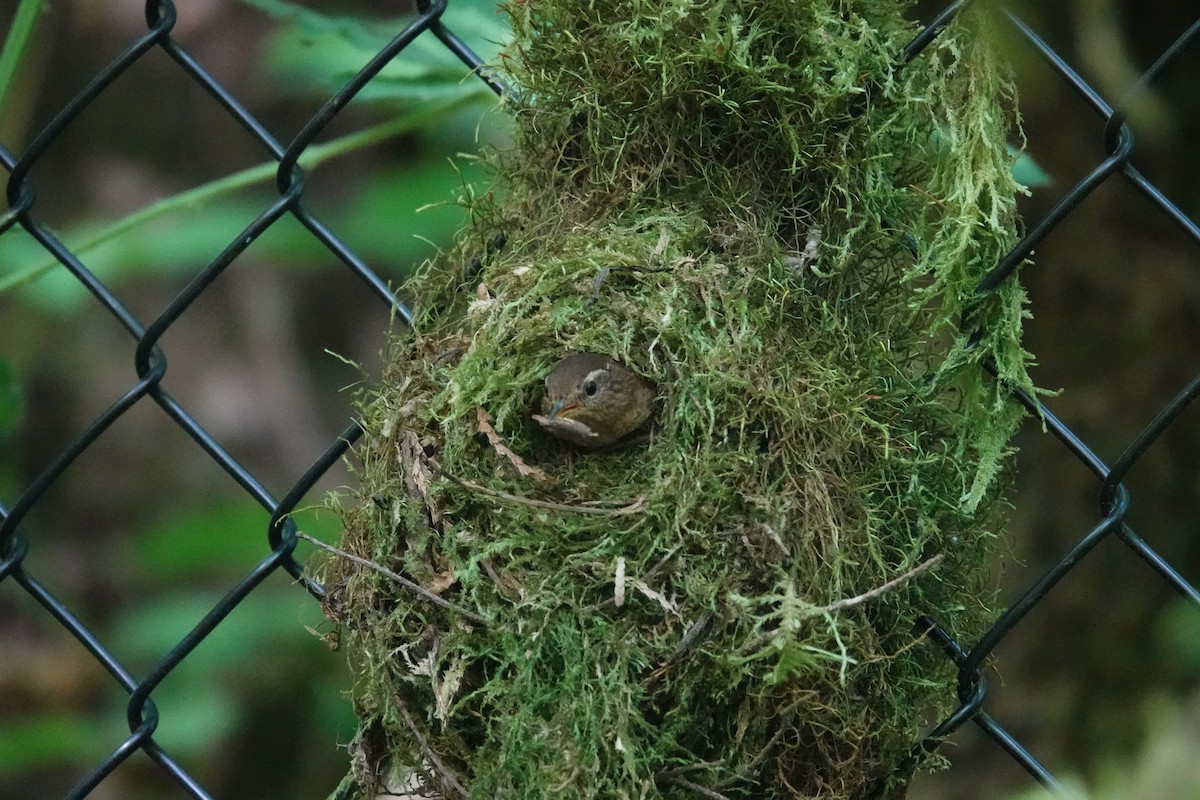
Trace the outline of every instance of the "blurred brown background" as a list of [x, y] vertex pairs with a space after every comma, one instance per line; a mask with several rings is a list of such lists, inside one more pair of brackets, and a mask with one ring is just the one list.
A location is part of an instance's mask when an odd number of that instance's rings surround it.
[[[1061, 780], [1088, 787], [1096, 798], [1193, 798], [1200, 790], [1200, 691], [1200, 609], [1186, 602], [1116, 538], [1102, 542], [999, 646], [986, 708]], [[1031, 299], [1026, 345], [1039, 363], [1032, 373], [1038, 386], [1060, 393], [1044, 402], [1110, 466], [1147, 424], [1200, 370], [1200, 244], [1193, 240], [1119, 176], [1107, 180], [1043, 241], [1021, 274]], [[1060, 4], [1025, 3], [1015, 7], [1023, 19], [1114, 107], [1146, 69], [1200, 17], [1188, 3], [1078, 0]], [[999, 578], [1002, 600], [1013, 601], [1101, 519], [1098, 480], [1032, 419], [1020, 433], [1010, 550]], [[1016, 69], [1029, 152], [1052, 181], [1021, 202], [1029, 228], [1106, 157], [1102, 119], [1009, 27], [996, 32], [1007, 39]], [[1126, 482], [1132, 498], [1128, 524], [1195, 586], [1200, 579], [1200, 415], [1189, 407], [1135, 466]], [[1194, 95], [1200, 79], [1200, 45], [1193, 45], [1172, 64], [1130, 115], [1135, 144], [1131, 162], [1192, 220], [1200, 219], [1200, 107]], [[971, 724], [944, 750], [954, 769], [918, 783], [911, 796], [990, 798], [1028, 789], [1032, 780]], [[921, 3], [924, 12], [942, 4]]]
[[[1098, 797], [1181, 797], [1200, 790], [1200, 696], [1200, 617], [1117, 540], [1104, 542], [1000, 645], [986, 708], [1059, 777], [1086, 785]], [[141, 677], [266, 552], [267, 515], [153, 404], [142, 400], [71, 467], [22, 523], [31, 543], [26, 566]], [[295, 223], [285, 220], [238, 259], [166, 333], [166, 388], [278, 498], [341, 431], [354, 411], [350, 386], [371, 380], [389, 323], [388, 306]], [[1123, 180], [1113, 177], [1046, 239], [1021, 275], [1032, 297], [1027, 343], [1050, 408], [1109, 463], [1200, 369], [1200, 248]], [[216, 798], [326, 797], [346, 767], [341, 744], [354, 734], [342, 663], [306, 626], [327, 631], [313, 600], [281, 573], [260, 586], [153, 694], [163, 719], [156, 737]], [[351, 104], [317, 141], [324, 142], [392, 120], [412, 119], [410, 130], [313, 168], [305, 203], [369, 264], [393, 284], [448, 240], [462, 216], [452, 204], [418, 212], [481, 177], [446, 158], [504, 138], [504, 120], [453, 60], [430, 61], [437, 45], [404, 54], [376, 92]], [[164, 54], [154, 50], [123, 75], [56, 140], [32, 170], [37, 216], [73, 247], [141, 208], [267, 160], [265, 152]], [[57, 269], [34, 283], [0, 291], [0, 500], [8, 509], [59, 450], [135, 382], [132, 337]], [[9, 580], [0, 584], [0, 797], [59, 798], [126, 736], [124, 696], [84, 650]], [[284, 13], [276, 3], [197, 0], [181, 4], [174, 38], [286, 144], [388, 29], [361, 21], [410, 11], [403, 3], [309, 3], [352, 21], [339, 30]], [[259, 183], [177, 208], [81, 256], [146, 325], [271, 200], [271, 185]], [[18, 154], [65, 103], [145, 30], [142, 3], [75, 0], [50, 4], [39, 20], [0, 117], [0, 144]], [[1078, 0], [1061, 4], [1026, 4], [1017, 11], [1114, 105], [1165, 48], [1196, 21], [1197, 9], [1167, 1]], [[1009, 551], [996, 573], [1002, 599], [1011, 601], [1099, 520], [1098, 481], [1032, 420], [1020, 434]], [[1017, 73], [1029, 153], [1050, 179], [1022, 203], [1032, 225], [1104, 157], [1102, 120], [1005, 27]], [[1131, 526], [1192, 581], [1199, 581], [1200, 416], [1189, 408], [1129, 475]], [[1192, 219], [1200, 217], [1199, 45], [1173, 64], [1133, 113], [1134, 164]], [[1035, 785], [1000, 749], [969, 725], [944, 749], [953, 769], [918, 781], [915, 798], [1006, 798]], [[90, 796], [98, 798], [186, 797], [139, 753]], [[503, 21], [486, 2], [453, 1], [445, 21], [483, 52], [503, 38]], [[315, 506], [351, 477], [339, 466], [307, 497], [301, 528], [333, 541], [337, 522]], [[0, 237], [0, 282], [46, 260], [18, 231]], [[920, 2], [913, 16], [928, 22], [945, 3]], [[10, 30], [17, 5], [0, 8], [0, 32]]]

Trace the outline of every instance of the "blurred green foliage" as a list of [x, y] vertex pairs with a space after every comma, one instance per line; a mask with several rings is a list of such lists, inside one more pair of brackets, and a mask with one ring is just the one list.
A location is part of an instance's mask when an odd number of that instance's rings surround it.
[[[336, 89], [348, 81], [366, 61], [384, 48], [400, 29], [393, 21], [368, 20], [357, 17], [335, 17], [315, 12], [284, 0], [241, 0], [287, 23], [265, 46], [265, 65], [282, 90], [308, 94], [313, 88]], [[467, 96], [493, 97], [486, 85], [464, 71], [464, 64], [434, 37], [421, 35], [385, 66], [358, 97], [368, 100], [423, 103]], [[510, 36], [506, 19], [497, 13], [495, 3], [451, 2], [443, 18], [447, 25], [487, 63], [494, 63], [501, 43]]]
[[[1086, 780], [1078, 775], [1067, 775], [1062, 782], [1065, 796], [1071, 800], [1198, 800], [1200, 796], [1200, 761], [1195, 757], [1200, 750], [1200, 694], [1194, 681], [1200, 677], [1200, 618], [1191, 602], [1178, 598], [1163, 608], [1154, 625], [1154, 644], [1149, 652], [1140, 653], [1141, 658], [1151, 658], [1164, 666], [1163, 672], [1192, 687], [1187, 693], [1172, 693], [1163, 688], [1156, 688], [1144, 699], [1130, 701], [1128, 711], [1129, 724], [1138, 729], [1140, 744], [1132, 753], [1120, 747], [1098, 755], [1094, 762], [1087, 765], [1091, 771]], [[1044, 800], [1048, 795], [1045, 789], [1035, 787], [1010, 796], [1007, 800]]]
[[[335, 232], [344, 232], [352, 247], [387, 275], [398, 277], [433, 252], [412, 236], [417, 230], [424, 241], [446, 241], [463, 219], [463, 210], [449, 201], [464, 184], [478, 184], [487, 179], [470, 159], [451, 169], [446, 160], [455, 150], [505, 140], [507, 119], [503, 114], [479, 115], [496, 104], [495, 96], [430, 34], [419, 37], [382, 71], [355, 102], [379, 108], [386, 120], [370, 128], [311, 148], [301, 162], [307, 169], [405, 133], [418, 137], [417, 157], [397, 167], [374, 170], [345, 199], [321, 214]], [[255, 187], [275, 178], [273, 161], [171, 196], [115, 222], [83, 218], [57, 234], [95, 275], [108, 282], [190, 275], [214, 256], [273, 201], [273, 195]], [[276, 94], [324, 97], [346, 81], [402, 27], [395, 20], [374, 22], [325, 16], [279, 0], [244, 0], [276, 17], [282, 24], [264, 42], [258, 70], [270, 77]], [[72, 313], [87, 291], [23, 231], [0, 237], [0, 292], [28, 286], [23, 296], [45, 309]], [[251, 246], [256, 257], [283, 261], [293, 268], [328, 263], [328, 251], [291, 219], [276, 224]], [[486, 61], [495, 59], [499, 44], [507, 37], [507, 24], [489, 2], [457, 3], [445, 20]]]
[[[220, 797], [262, 797], [266, 778], [273, 796], [290, 796], [308, 780], [306, 795], [322, 795], [322, 782], [345, 766], [334, 745], [353, 736], [354, 718], [346, 698], [347, 671], [313, 634], [328, 629], [317, 603], [280, 572], [254, 590], [152, 694], [163, 721], [154, 737], [202, 780], [227, 780]], [[380, 74], [300, 160], [312, 181], [305, 202], [351, 249], [394, 284], [449, 241], [466, 214], [454, 198], [490, 180], [472, 159], [455, 156], [506, 141], [507, 120], [491, 91], [434, 38], [424, 33]], [[87, 496], [59, 488], [52, 518], [77, 557], [103, 567], [68, 579], [49, 571], [43, 576], [138, 678], [143, 676], [197, 624], [225, 592], [268, 554], [268, 512], [233, 486], [166, 496], [154, 490], [161, 476], [146, 474], [165, 462], [194, 469], [195, 461], [156, 442], [145, 445], [159, 457], [118, 465], [135, 476], [104, 492], [105, 514], [121, 521], [120, 532], [93, 530]], [[0, 451], [0, 501], [9, 505], [54, 454], [41, 449], [78, 431], [79, 401], [95, 386], [129, 381], [124, 353], [91, 362], [41, 351], [65, 328], [102, 314], [85, 289], [30, 236], [16, 226], [0, 237], [0, 331], [0, 436], [13, 442]], [[104, 217], [100, 200], [83, 192], [72, 200], [73, 215], [55, 226], [54, 234], [122, 299], [150, 286], [173, 291], [192, 278], [273, 201], [274, 163], [267, 161], [150, 202], [120, 219]], [[123, 692], [41, 610], [29, 605], [33, 639], [2, 648], [20, 669], [35, 672], [32, 640], [59, 649], [88, 676], [80, 680], [86, 700], [17, 703], [0, 715], [0, 796], [24, 796], [25, 786], [76, 780], [127, 736]], [[251, 80], [265, 96], [318, 106], [409, 22], [328, 16], [276, 0], [244, 0], [265, 15], [265, 31], [232, 93], [244, 94]], [[335, 259], [299, 222], [285, 216], [239, 258], [285, 267], [295, 300], [306, 302], [322, 291]], [[491, 1], [453, 2], [442, 20], [488, 62], [510, 34]], [[0, 56], [0, 104], [8, 92], [31, 91], [21, 83], [21, 58], [54, 41], [35, 36], [42, 0], [23, 0]], [[230, 764], [217, 753], [261, 753], [273, 740], [289, 745], [297, 760], [252, 758], [260, 777], [222, 774]], [[334, 515], [312, 507], [293, 516], [303, 532], [332, 542], [340, 532]], [[37, 508], [25, 522], [42, 559], [45, 521]], [[362, 324], [355, 309], [325, 306], [348, 329]], [[284, 142], [294, 131], [267, 111], [261, 121]], [[115, 790], [133, 798], [156, 795], [118, 777]], [[56, 427], [52, 437], [30, 428], [31, 410]], [[299, 475], [308, 464], [275, 464], [280, 473]], [[105, 144], [88, 145], [86, 159], [103, 160]], [[45, 185], [35, 176], [46, 196], [77, 189]], [[201, 130], [178, 148], [204, 147]], [[148, 126], [131, 126], [132, 135], [154, 136]], [[120, 545], [96, 560], [93, 548]], [[142, 488], [137, 497], [118, 494], [129, 486]], [[219, 331], [228, 321], [209, 319], [206, 324]], [[315, 386], [325, 396], [341, 386]]]

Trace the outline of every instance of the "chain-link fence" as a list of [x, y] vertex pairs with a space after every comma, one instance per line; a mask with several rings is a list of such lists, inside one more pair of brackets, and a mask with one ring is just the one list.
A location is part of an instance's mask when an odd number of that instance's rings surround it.
[[[45, 615], [71, 634], [110, 677], [109, 691], [127, 694], [128, 736], [111, 742], [109, 754], [76, 777], [68, 797], [102, 796], [105, 779], [128, 760], [152, 761], [184, 795], [199, 798], [211, 796], [183, 759], [155, 739], [162, 717], [155, 703], [156, 691], [241, 603], [277, 573], [288, 575], [317, 598], [322, 593], [294, 556], [298, 541], [294, 513], [362, 433], [357, 424], [348, 426], [311, 465], [297, 465], [283, 497], [274, 496], [265, 480], [217, 440], [183, 401], [166, 391], [170, 350], [162, 340], [224, 273], [238, 268], [242, 254], [283, 219], [297, 221], [353, 278], [365, 283], [380, 303], [405, 320], [409, 312], [380, 275], [309, 208], [310, 182], [298, 163], [377, 74], [418, 39], [437, 40], [462, 61], [464, 76], [472, 73], [498, 93], [505, 91], [442, 18], [448, 1], [420, 2], [417, 14], [285, 144], [173, 37], [173, 29], [191, 9], [161, 0], [146, 3], [146, 28], [21, 148], [12, 151], [0, 143], [0, 161], [7, 171], [7, 207], [0, 219], [0, 235], [22, 229], [90, 294], [89, 304], [112, 316], [132, 339], [133, 376], [115, 402], [77, 430], [51, 461], [39, 464], [0, 501], [0, 598], [24, 593], [36, 603], [4, 606], [28, 615]], [[142, 59], [165, 57], [275, 161], [275, 198], [172, 299], [143, 319], [58, 238], [39, 212], [44, 202], [30, 173], [79, 117], [98, 105], [106, 92]], [[100, 640], [91, 624], [55, 589], [61, 577], [33, 569], [31, 555], [48, 545], [49, 530], [27, 524], [32, 513], [55, 501], [54, 486], [101, 437], [138, 434], [119, 421], [150, 405], [186, 434], [212, 471], [226, 475], [270, 515], [260, 536], [262, 559], [236, 583], [214, 590], [211, 607], [140, 675], [127, 667], [121, 652]], [[1055, 404], [1022, 394], [1017, 398], [1040, 419], [1073, 460], [1088, 469], [1095, 501], [1094, 525], [1078, 532], [976, 642], [953, 641], [932, 618], [913, 621], [958, 666], [960, 707], [914, 747], [913, 760], [923, 759], [969, 722], [981, 728], [1014, 761], [1048, 789], [1062, 791], [1059, 781], [1010, 729], [1023, 721], [992, 714], [986, 672], [993, 651], [1033, 609], [1056, 603], [1056, 587], [1105, 541], [1119, 542], [1127, 559], [1143, 561], [1155, 577], [1200, 611], [1194, 566], [1174, 565], [1130, 526], [1131, 479], [1164, 431], [1189, 423], [1184, 411], [1200, 391], [1199, 375], [1157, 399], [1159, 411], [1140, 421], [1140, 432], [1118, 443], [1112, 431], [1103, 432], [1101, 450], [1055, 416]], [[1010, 14], [1011, 33], [1044, 61], [1039, 74], [1062, 82], [1095, 112], [1097, 138], [1104, 146], [1086, 175], [1065, 192], [1055, 186], [1042, 191], [1057, 198], [1049, 211], [1028, 221], [1028, 235], [978, 286], [981, 292], [997, 285], [1062, 228], [1064, 221], [1103, 186], [1122, 182], [1136, 193], [1140, 205], [1169, 222], [1170, 234], [1200, 245], [1200, 226], [1135, 166], [1136, 111], [1163, 78], [1191, 63], [1190, 79], [1195, 81], [1200, 19], [1151, 59], [1133, 87], [1111, 102], [1095, 89], [1029, 25]], [[944, 9], [907, 48], [903, 58], [915, 60], [964, 4], [960, 1]], [[120, 551], [91, 552], [83, 538], [74, 557], [94, 568], [120, 560]], [[144, 502], [168, 506], [173, 499], [153, 483], [144, 488]], [[1191, 463], [1176, 478], [1195, 483], [1200, 479]], [[1110, 467], [1096, 451], [1120, 452]], [[1171, 354], [1143, 353], [1144, 358], [1181, 359]], [[324, 796], [329, 789], [313, 786], [309, 796]], [[0, 324], [3, 337], [16, 335], [9, 325]], [[1042, 314], [1069, 314], [1071, 309], [1047, 309]], [[0, 663], [14, 656], [6, 647]]]

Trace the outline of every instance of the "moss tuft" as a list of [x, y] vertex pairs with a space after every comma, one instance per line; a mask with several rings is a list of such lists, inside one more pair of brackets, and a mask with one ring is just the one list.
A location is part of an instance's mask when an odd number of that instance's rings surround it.
[[[407, 576], [454, 605], [445, 609], [354, 563], [330, 562], [328, 611], [342, 626], [357, 672], [359, 782], [368, 794], [388, 774], [414, 774], [426, 797], [692, 797], [698, 786], [728, 798], [861, 798], [899, 792], [907, 776], [895, 774], [930, 709], [953, 696], [952, 679], [932, 647], [914, 643], [914, 619], [925, 613], [970, 636], [986, 605], [984, 571], [1002, 520], [999, 473], [1020, 412], [979, 365], [990, 357], [1007, 383], [1028, 386], [1019, 332], [1025, 298], [1013, 280], [988, 297], [975, 295], [976, 283], [1016, 241], [1015, 186], [1004, 141], [1012, 126], [1010, 83], [966, 11], [920, 58], [903, 67], [898, 54], [915, 33], [905, 2], [744, 0], [698, 2], [539, 0], [509, 6], [518, 38], [503, 60], [518, 91], [518, 146], [494, 160], [504, 199], [470, 198], [474, 221], [456, 251], [426, 266], [405, 291], [422, 309], [415, 331], [396, 338], [383, 383], [363, 401], [362, 487], [345, 512], [347, 548]], [[551, 364], [579, 349], [608, 353], [657, 383], [660, 395], [649, 439], [597, 453], [580, 453], [545, 435], [530, 418]], [[515, 458], [479, 435], [482, 408]], [[549, 477], [518, 474], [517, 465], [537, 467]]]

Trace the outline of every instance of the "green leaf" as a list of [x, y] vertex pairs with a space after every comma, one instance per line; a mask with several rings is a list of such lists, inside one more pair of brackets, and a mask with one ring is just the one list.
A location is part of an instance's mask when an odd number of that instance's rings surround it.
[[[270, 38], [264, 51], [267, 68], [278, 80], [298, 93], [323, 95], [342, 86], [407, 24], [401, 20], [382, 21], [328, 16], [279, 0], [244, 0], [242, 1], [288, 23]], [[490, 96], [490, 89], [430, 33], [418, 36], [364, 88], [358, 97], [365, 100], [382, 100], [415, 103], [449, 99], [466, 95]], [[495, 9], [495, 2], [453, 3], [442, 19], [486, 64], [496, 61], [500, 43], [511, 37], [511, 30]]]
[[15, 76], [23, 59], [25, 53], [34, 35], [38, 15], [45, 10], [48, 4], [41, 0], [21, 0], [12, 21], [2, 49], [0, 49], [0, 115], [3, 111]]
[[1012, 145], [1007, 145], [1009, 153], [1015, 157], [1012, 169], [1013, 178], [1027, 188], [1035, 188], [1044, 187], [1053, 183], [1052, 179], [1026, 151], [1020, 151]]

